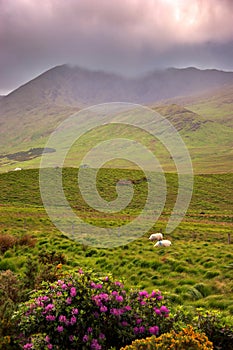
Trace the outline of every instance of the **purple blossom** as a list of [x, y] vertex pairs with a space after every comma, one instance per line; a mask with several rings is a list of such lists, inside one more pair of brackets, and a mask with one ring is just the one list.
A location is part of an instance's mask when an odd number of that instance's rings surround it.
[[148, 298], [148, 296], [149, 296], [147, 291], [145, 289], [144, 291], [140, 291], [139, 294], [140, 297], [144, 297]]
[[132, 309], [131, 306], [128, 305], [123, 308], [127, 311], [130, 311]]
[[101, 293], [97, 296], [101, 299], [107, 301], [109, 300], [109, 297], [107, 293]]
[[53, 347], [53, 345], [52, 344], [48, 344], [47, 347], [48, 349], [52, 349]]
[[25, 350], [29, 349], [32, 349], [33, 344], [32, 343], [28, 343], [24, 345], [23, 349], [27, 349]]
[[115, 285], [123, 288], [124, 286], [121, 282], [117, 281], [116, 280]]
[[99, 314], [96, 310], [93, 314], [95, 318], [98, 318], [99, 316]]
[[36, 299], [39, 301], [46, 301], [50, 299], [46, 296], [41, 296]]
[[42, 301], [38, 301], [36, 302], [37, 306], [42, 307], [44, 307], [44, 303]]
[[142, 321], [142, 319], [141, 318], [137, 318], [136, 320], [136, 324], [140, 324]]
[[139, 329], [139, 333], [144, 333], [145, 331], [145, 327], [144, 326], [140, 326]]
[[118, 295], [116, 297], [116, 301], [121, 302], [124, 300], [122, 296]]
[[64, 329], [63, 326], [59, 326], [58, 325], [57, 330], [60, 334], [61, 331], [62, 333]]
[[66, 302], [69, 306], [72, 302], [72, 299], [73, 298], [69, 297], [66, 299]]
[[66, 320], [66, 316], [62, 315], [59, 316], [59, 321], [62, 322], [64, 322], [65, 323], [67, 319]]
[[62, 280], [58, 280], [57, 283], [58, 286], [64, 284], [64, 281]]
[[99, 295], [94, 295], [96, 296], [92, 296], [92, 300], [94, 300], [96, 305], [99, 306], [103, 305], [102, 304], [102, 302], [100, 298], [99, 299]]
[[96, 289], [102, 289], [102, 284], [98, 283], [100, 284], [96, 284], [93, 282], [90, 283], [91, 288]]
[[112, 293], [111, 294], [115, 296], [120, 294], [116, 291], [112, 291]]
[[87, 342], [88, 340], [88, 335], [84, 335], [83, 340], [82, 338], [83, 342]]
[[47, 315], [46, 318], [47, 321], [55, 321], [56, 317], [53, 315]]
[[100, 344], [99, 344], [97, 339], [93, 339], [91, 343], [91, 349], [97, 350], [101, 350], [102, 348]]
[[112, 308], [111, 310], [110, 308], [110, 313], [116, 316], [119, 316], [124, 313], [124, 310], [122, 309]]
[[46, 336], [45, 339], [45, 341], [49, 343], [50, 341], [50, 340], [49, 336]]
[[96, 284], [92, 281], [90, 284], [91, 288], [95, 289]]
[[70, 320], [70, 324], [73, 325], [75, 324], [77, 320], [75, 316], [72, 316]]
[[99, 334], [99, 339], [103, 339], [102, 340], [106, 338], [104, 334], [102, 333]]
[[103, 305], [103, 306], [100, 307], [100, 311], [103, 312], [107, 312], [108, 308], [107, 307]]
[[153, 326], [149, 328], [149, 330], [150, 334], [157, 335], [159, 332], [159, 327], [157, 326]]
[[87, 333], [92, 333], [93, 329], [90, 327], [87, 328]]
[[48, 304], [45, 308], [46, 313], [47, 312], [51, 311], [55, 308], [53, 304]]
[[74, 308], [72, 311], [73, 316], [74, 315], [77, 315], [79, 312], [77, 308]]
[[70, 293], [71, 297], [75, 297], [77, 293], [76, 290], [75, 286], [74, 288], [73, 286], [70, 290]]
[[121, 323], [123, 327], [125, 327], [129, 325], [127, 321], [122, 321]]
[[161, 315], [161, 313], [160, 309], [156, 308], [154, 308], [154, 310], [157, 315]]
[[139, 333], [139, 328], [138, 327], [134, 327], [134, 333], [137, 334]]
[[69, 341], [72, 342], [74, 341], [74, 336], [72, 335], [69, 336]]
[[164, 305], [160, 307], [160, 311], [163, 313], [169, 313], [169, 309], [165, 306]]
[[79, 274], [83, 274], [85, 272], [80, 268], [78, 271]]
[[67, 286], [64, 282], [64, 284], [62, 284], [61, 288], [64, 290], [68, 289], [67, 288]]
[[150, 297], [154, 298], [155, 297], [157, 296], [157, 292], [154, 290], [153, 290], [150, 295]]

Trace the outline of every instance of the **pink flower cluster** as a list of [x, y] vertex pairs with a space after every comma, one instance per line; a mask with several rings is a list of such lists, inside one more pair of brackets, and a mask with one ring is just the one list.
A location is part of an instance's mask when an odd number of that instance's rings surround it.
[[[79, 270], [77, 279], [71, 278], [60, 280], [55, 284], [50, 286], [46, 291], [46, 295], [38, 296], [29, 304], [27, 309], [24, 313], [25, 321], [27, 326], [36, 320], [38, 327], [38, 332], [45, 335], [44, 342], [47, 349], [55, 349], [57, 344], [64, 344], [62, 350], [70, 348], [87, 348], [97, 350], [105, 349], [104, 344], [111, 344], [115, 336], [117, 342], [124, 342], [126, 332], [130, 333], [131, 340], [150, 335], [158, 335], [160, 331], [160, 323], [169, 316], [169, 309], [164, 305], [160, 305], [163, 298], [160, 291], [153, 291], [149, 293], [145, 290], [137, 292], [126, 293], [123, 285], [120, 281], [112, 282], [109, 277], [105, 277], [100, 280], [102, 282], [95, 282], [86, 276], [84, 272]], [[33, 343], [29, 335], [27, 343], [23, 347], [24, 350], [33, 349]]]

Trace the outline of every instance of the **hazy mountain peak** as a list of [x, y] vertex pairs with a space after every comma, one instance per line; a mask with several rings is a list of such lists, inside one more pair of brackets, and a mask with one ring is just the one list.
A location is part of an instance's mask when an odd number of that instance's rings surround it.
[[233, 73], [214, 70], [201, 70], [194, 67], [181, 68], [169, 68], [165, 70], [151, 72], [142, 77], [128, 78], [112, 73], [100, 71], [92, 71], [88, 69], [77, 66], [72, 66], [68, 64], [63, 64], [52, 68], [18, 88], [6, 97], [1, 98], [1, 109], [5, 103], [11, 104], [13, 100], [21, 109], [38, 106], [54, 105], [71, 106], [80, 106], [117, 101], [128, 102], [132, 102], [144, 104], [152, 103], [166, 99], [183, 96], [187, 96], [206, 91], [210, 89], [233, 83]]

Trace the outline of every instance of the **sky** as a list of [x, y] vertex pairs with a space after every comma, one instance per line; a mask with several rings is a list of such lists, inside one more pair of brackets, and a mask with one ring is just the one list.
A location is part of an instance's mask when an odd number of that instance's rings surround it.
[[0, 95], [6, 94], [45, 71], [57, 65], [67, 63], [95, 70], [111, 71], [130, 76], [140, 75], [146, 72], [169, 67], [183, 67], [194, 66], [202, 69], [207, 68], [213, 68], [225, 70], [233, 70], [233, 0], [42, 0], [0, 0]]

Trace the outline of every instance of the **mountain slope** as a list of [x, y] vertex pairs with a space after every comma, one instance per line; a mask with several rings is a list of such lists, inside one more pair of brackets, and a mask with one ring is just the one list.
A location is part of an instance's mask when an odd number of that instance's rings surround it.
[[189, 109], [201, 115], [210, 120], [215, 121], [222, 123], [227, 126], [233, 127], [233, 84], [231, 85], [225, 85], [220, 88], [212, 90], [208, 92], [189, 97], [177, 98], [167, 101], [169, 105], [172, 102], [176, 102], [181, 105], [185, 106]]
[[28, 106], [33, 107], [38, 106], [41, 102], [51, 104], [83, 106], [98, 103], [117, 101], [123, 101], [139, 103], [150, 103], [169, 98], [180, 96], [186, 96], [195, 94], [195, 93], [223, 86], [225, 84], [233, 84], [233, 72], [226, 72], [215, 70], [201, 70], [194, 68], [190, 68], [180, 69], [170, 68], [163, 71], [156, 71], [141, 77], [135, 78], [127, 78], [114, 74], [97, 71], [91, 71], [77, 67], [71, 67], [67, 65], [62, 65], [53, 68], [34, 79], [17, 89], [7, 96], [3, 98], [4, 104], [0, 106], [2, 108], [13, 100], [17, 102], [18, 107]]
[[[36, 148], [44, 147], [47, 138], [60, 122], [86, 105], [104, 102], [119, 101], [127, 101], [147, 104], [151, 101], [150, 105], [158, 112], [169, 119], [181, 134], [185, 141], [197, 165], [198, 172], [210, 172], [216, 162], [227, 172], [232, 160], [232, 122], [231, 112], [233, 104], [231, 93], [233, 84], [233, 73], [213, 70], [199, 70], [194, 68], [180, 69], [171, 68], [164, 71], [148, 73], [146, 76], [132, 79], [126, 78], [113, 74], [101, 72], [92, 72], [76, 67], [70, 67], [66, 65], [62, 65], [49, 70], [6, 96], [0, 99], [0, 166], [11, 168], [18, 164], [18, 160], [30, 154], [38, 156], [38, 149], [31, 152], [31, 148]], [[30, 159], [21, 166], [38, 166], [38, 158]], [[169, 105], [158, 106], [158, 101], [171, 97]], [[224, 115], [222, 108], [223, 104], [227, 108]], [[212, 94], [214, 88], [220, 95]], [[206, 99], [202, 96], [209, 96], [206, 108]], [[225, 91], [224, 99], [220, 94]], [[18, 153], [16, 158], [14, 161], [14, 153]], [[103, 130], [102, 137], [107, 136]], [[204, 98], [197, 97], [197, 93]], [[4, 156], [10, 154], [10, 158]]]

